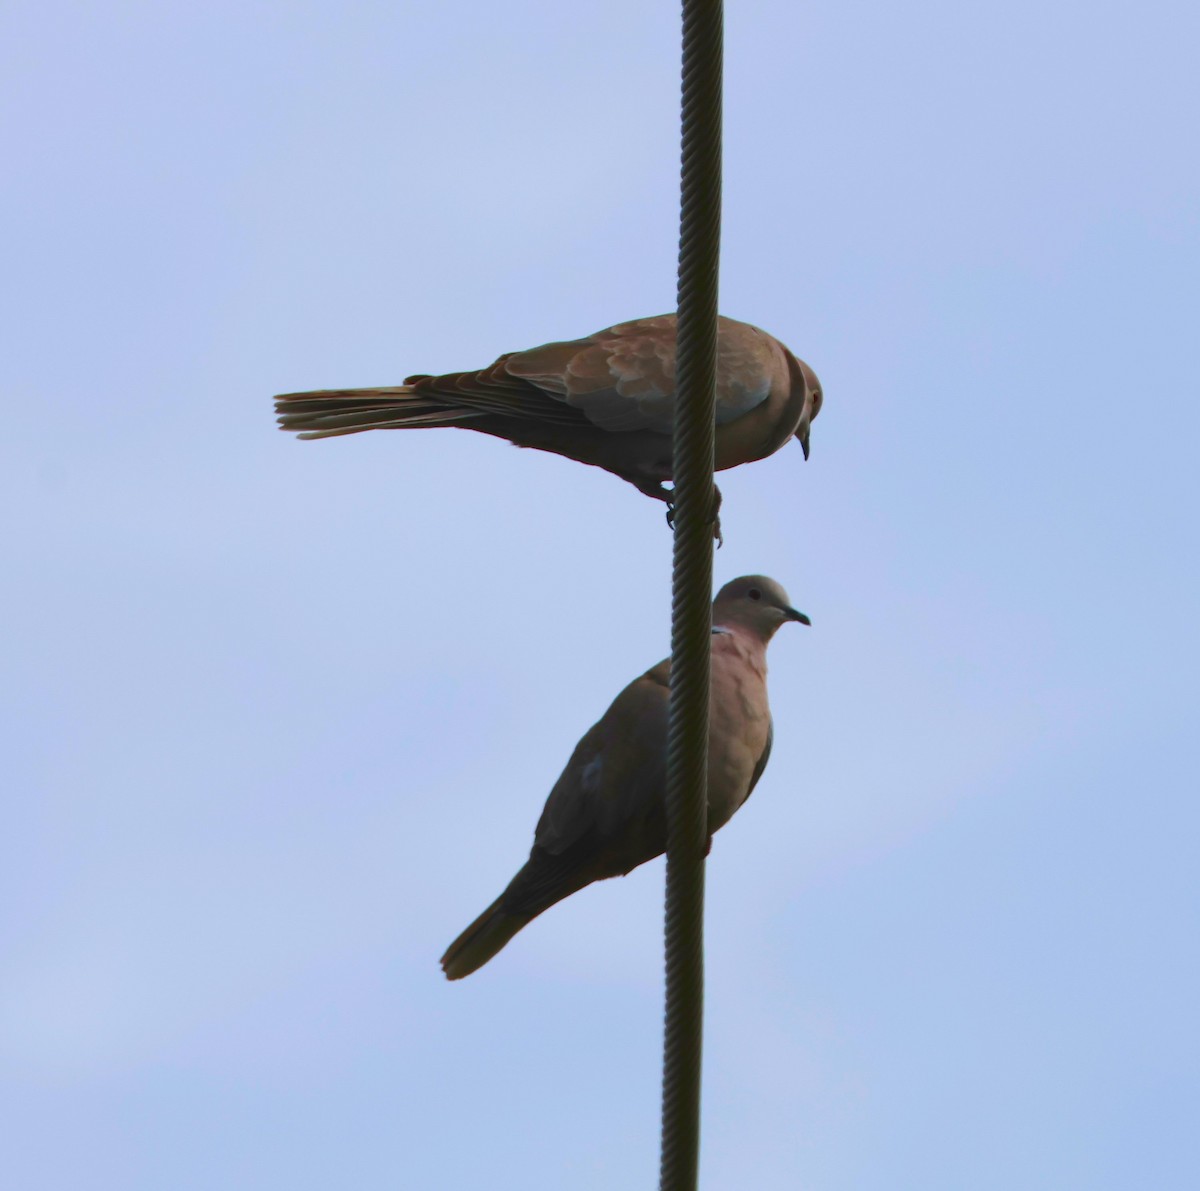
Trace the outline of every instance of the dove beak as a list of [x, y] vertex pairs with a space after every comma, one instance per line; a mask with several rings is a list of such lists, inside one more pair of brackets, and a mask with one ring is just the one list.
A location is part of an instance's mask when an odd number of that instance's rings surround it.
[[806, 614], [790, 607], [785, 607], [783, 611], [786, 619], [800, 623], [811, 627], [811, 620]]

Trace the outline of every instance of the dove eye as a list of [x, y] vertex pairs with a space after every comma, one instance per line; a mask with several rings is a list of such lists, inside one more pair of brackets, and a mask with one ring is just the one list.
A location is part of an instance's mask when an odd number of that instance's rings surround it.
[[759, 600], [762, 598], [762, 593], [760, 589], [752, 588], [747, 593], [750, 599]]

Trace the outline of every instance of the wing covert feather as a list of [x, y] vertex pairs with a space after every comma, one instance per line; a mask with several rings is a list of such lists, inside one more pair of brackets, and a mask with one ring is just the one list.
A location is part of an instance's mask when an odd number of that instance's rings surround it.
[[[673, 430], [675, 390], [675, 315], [664, 315], [618, 324], [585, 339], [557, 342], [509, 355], [502, 364], [508, 374], [532, 384], [582, 412], [592, 424], [612, 432], [648, 430], [669, 435]], [[736, 419], [768, 400], [774, 386], [787, 383], [787, 369], [781, 346], [769, 335], [755, 327], [722, 317], [719, 321], [717, 376], [717, 421], [720, 426]]]
[[597, 845], [615, 837], [631, 822], [649, 817], [661, 808], [665, 779], [668, 701], [668, 662], [663, 661], [627, 686], [617, 697], [603, 716], [581, 739], [548, 798], [535, 833], [535, 846], [558, 855], [585, 837], [592, 836]]

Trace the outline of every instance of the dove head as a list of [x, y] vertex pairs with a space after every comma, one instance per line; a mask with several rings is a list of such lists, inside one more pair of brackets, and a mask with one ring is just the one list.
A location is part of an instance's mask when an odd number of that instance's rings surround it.
[[823, 400], [823, 390], [819, 379], [815, 373], [804, 361], [798, 360], [797, 362], [804, 377], [807, 389], [812, 394], [813, 408], [811, 417], [815, 419], [820, 410]]
[[796, 359], [797, 368], [804, 381], [810, 406], [805, 416], [803, 416], [795, 434], [796, 439], [800, 442], [803, 450], [804, 458], [808, 459], [810, 451], [810, 425], [820, 411], [823, 401], [823, 391], [819, 380], [813, 370], [803, 361]]
[[778, 582], [761, 575], [739, 577], [724, 585], [717, 594], [713, 607], [713, 626], [735, 626], [756, 636], [765, 643], [769, 641], [779, 627], [786, 622], [793, 621], [807, 625], [811, 623], [806, 615], [792, 607], [786, 592]]

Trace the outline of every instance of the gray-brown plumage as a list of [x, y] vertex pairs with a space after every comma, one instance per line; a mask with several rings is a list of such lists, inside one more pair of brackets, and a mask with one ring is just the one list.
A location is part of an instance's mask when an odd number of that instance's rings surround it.
[[[307, 438], [322, 438], [374, 429], [460, 427], [499, 437], [521, 446], [552, 452], [608, 470], [653, 497], [670, 503], [671, 494], [662, 484], [672, 479], [672, 440], [675, 387], [675, 315], [669, 314], [622, 323], [579, 340], [553, 343], [502, 356], [489, 367], [477, 371], [409, 377], [403, 386], [285, 394], [275, 398], [281, 428]], [[816, 375], [776, 339], [755, 327], [722, 317], [718, 327], [716, 471], [763, 458], [796, 437], [808, 456], [810, 425], [821, 407], [822, 393]]]
[[[670, 660], [664, 660], [626, 687], [578, 745], [549, 796], [537, 826], [530, 858], [504, 891], [448, 948], [440, 963], [451, 981], [469, 975], [493, 957], [519, 930], [552, 905], [594, 881], [625, 874], [666, 851], [665, 794]], [[773, 733], [766, 688], [766, 647], [777, 629], [788, 620], [808, 624], [808, 617], [792, 608], [783, 587], [765, 576], [745, 576], [724, 585], [713, 604], [708, 807], [708, 842], [750, 795], [767, 764]]]

